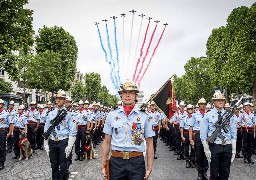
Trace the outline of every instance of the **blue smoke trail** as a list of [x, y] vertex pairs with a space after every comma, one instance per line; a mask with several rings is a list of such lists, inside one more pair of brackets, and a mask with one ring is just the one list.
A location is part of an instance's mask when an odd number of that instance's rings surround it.
[[[105, 59], [107, 63], [111, 66], [111, 62], [108, 61], [108, 56], [107, 52], [104, 47], [101, 35], [100, 30], [98, 25], [97, 24], [98, 33], [100, 41], [101, 47], [105, 55]], [[115, 84], [113, 76], [110, 75], [111, 80], [113, 84]]]
[[98, 33], [100, 41], [101, 47], [105, 55], [105, 59], [107, 63], [108, 61], [108, 56], [107, 52], [104, 47], [101, 35], [100, 30], [97, 24]]
[[117, 37], [116, 26], [116, 22], [114, 17], [114, 29], [115, 41], [116, 53], [117, 67], [118, 65], [117, 71], [118, 81], [118, 85], [119, 87], [121, 83], [120, 76], [120, 68], [119, 55], [118, 48]]
[[113, 77], [114, 77], [115, 80], [114, 85], [115, 89], [118, 89], [117, 80], [117, 79], [116, 75], [113, 74], [115, 67], [115, 63], [113, 59], [112, 49], [111, 48], [109, 35], [107, 22], [106, 24], [106, 28], [107, 42], [110, 56], [111, 62], [111, 71], [110, 75]]

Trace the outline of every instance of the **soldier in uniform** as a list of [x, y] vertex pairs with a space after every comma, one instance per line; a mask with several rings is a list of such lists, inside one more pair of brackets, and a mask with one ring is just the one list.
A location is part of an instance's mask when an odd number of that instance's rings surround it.
[[184, 154], [186, 161], [186, 168], [190, 168], [192, 164], [193, 158], [193, 151], [191, 147], [191, 154], [189, 151], [189, 147], [190, 143], [189, 138], [189, 123], [192, 117], [193, 111], [193, 105], [189, 104], [188, 106], [187, 104], [187, 114], [186, 119], [185, 117], [183, 121], [181, 121], [180, 126], [181, 137], [182, 143], [182, 154]]
[[[14, 108], [14, 101], [10, 101], [9, 105], [9, 109], [7, 110], [8, 114], [9, 121], [13, 121], [13, 119], [14, 119], [17, 112]], [[11, 153], [13, 148], [13, 135], [12, 135], [8, 138], [7, 143], [7, 153]], [[9, 132], [9, 129], [8, 130]]]
[[253, 113], [251, 113], [250, 104], [247, 102], [245, 102], [244, 105], [244, 110], [241, 114], [240, 118], [238, 120], [238, 125], [242, 127], [243, 146], [244, 155], [243, 153], [244, 158], [244, 162], [247, 163], [254, 164], [254, 163], [251, 157], [252, 157], [252, 145], [254, 137], [254, 131], [255, 121]]
[[39, 117], [39, 124], [38, 129], [36, 133], [37, 137], [36, 135], [37, 148], [36, 149], [44, 150], [43, 149], [43, 144], [44, 140], [43, 136], [45, 123], [45, 115], [46, 115], [44, 111], [44, 107], [41, 103], [38, 107]]
[[39, 113], [36, 109], [36, 104], [33, 100], [30, 104], [30, 109], [28, 111], [26, 117], [27, 115], [28, 127], [28, 139], [31, 145], [31, 148], [34, 152], [36, 145], [36, 131], [38, 130], [40, 117], [39, 114]]
[[[153, 137], [155, 134], [153, 130], [152, 131], [152, 126], [149, 120], [149, 116], [135, 105], [135, 101], [138, 95], [138, 90], [136, 85], [130, 81], [128, 81], [123, 84], [120, 87], [119, 93], [123, 102], [123, 106], [109, 113], [109, 115], [107, 116], [104, 128], [105, 138], [102, 145], [102, 157], [101, 166], [103, 175], [106, 176], [106, 170], [104, 166], [109, 154], [110, 149], [112, 150], [112, 154], [110, 160], [110, 180], [125, 179], [140, 179], [138, 180], [148, 179], [149, 176], [152, 170], [153, 162]], [[144, 158], [143, 153], [145, 150], [145, 145], [144, 141], [146, 141], [147, 149], [147, 170], [146, 170]]]
[[[13, 121], [14, 117], [15, 117], [17, 112], [14, 108], [14, 101], [10, 101], [9, 105], [9, 109], [6, 111], [10, 114], [8, 114], [9, 121]], [[7, 143], [7, 153], [11, 153], [13, 148], [13, 140], [14, 142], [13, 137], [13, 135], [12, 135], [8, 138]]]
[[153, 100], [150, 104], [148, 116], [149, 120], [152, 124], [152, 129], [155, 133], [154, 137], [153, 135], [153, 139], [154, 155], [154, 159], [157, 159], [156, 153], [157, 143], [158, 135], [160, 130], [159, 128], [161, 124], [161, 118], [160, 114], [156, 109], [155, 103]]
[[195, 158], [197, 167], [198, 175], [197, 180], [207, 180], [208, 178], [207, 174], [208, 166], [208, 162], [204, 152], [203, 145], [202, 145], [200, 137], [201, 129], [200, 125], [205, 115], [206, 101], [204, 98], [201, 98], [198, 102], [199, 107], [197, 111], [192, 115], [192, 117], [189, 122], [190, 129], [189, 130], [189, 137], [190, 143], [193, 147], [194, 145], [195, 153]]
[[[237, 123], [236, 125], [237, 129], [237, 135], [236, 150], [236, 154], [235, 158], [241, 158], [244, 156], [241, 156], [242, 144], [242, 130], [241, 126]], [[237, 121], [239, 120], [241, 115], [239, 111], [239, 109], [241, 108], [237, 107], [234, 112], [234, 115], [230, 118], [230, 122], [231, 121], [239, 122]]]
[[76, 137], [75, 148], [76, 156], [75, 161], [79, 160], [82, 161], [83, 161], [83, 157], [85, 150], [85, 146], [86, 136], [87, 124], [89, 119], [88, 115], [89, 116], [88, 112], [84, 109], [84, 103], [81, 99], [78, 104], [79, 106], [79, 111], [77, 113], [76, 121], [78, 129]]
[[230, 110], [230, 108], [231, 108], [229, 103], [225, 103], [224, 109], [226, 110]]
[[97, 147], [95, 146], [99, 144], [99, 133], [98, 129], [100, 121], [100, 117], [101, 119], [100, 115], [101, 115], [99, 110], [100, 104], [95, 102], [93, 102], [92, 107], [93, 105], [93, 110], [91, 115], [92, 115], [91, 119], [92, 121], [91, 120], [92, 126], [91, 124], [92, 130], [92, 135], [93, 145], [95, 149]]
[[24, 110], [25, 106], [24, 105], [20, 105], [18, 108], [18, 114], [15, 115], [14, 122], [14, 128], [13, 132], [14, 144], [14, 152], [15, 156], [11, 159], [18, 159], [20, 155], [19, 140], [19, 135], [21, 131], [25, 131], [27, 134], [27, 120], [25, 112], [24, 114]]
[[208, 162], [210, 163], [210, 179], [215, 179], [228, 180], [230, 172], [230, 167], [235, 157], [236, 151], [236, 142], [237, 134], [236, 121], [231, 121], [226, 125], [227, 131], [226, 133], [222, 128], [221, 133], [224, 138], [224, 140], [217, 136], [214, 143], [207, 144], [206, 138], [211, 136], [216, 129], [214, 125], [220, 118], [225, 112], [224, 108], [225, 98], [222, 93], [218, 91], [219, 92], [215, 92], [212, 98], [214, 104], [214, 108], [210, 111], [206, 113], [200, 125], [200, 136]]
[[[44, 147], [46, 151], [47, 155], [49, 155], [51, 164], [52, 172], [52, 179], [55, 180], [68, 180], [69, 174], [68, 156], [69, 156], [72, 150], [72, 148], [75, 142], [77, 130], [76, 127], [76, 123], [71, 117], [70, 112], [67, 112], [67, 114], [57, 127], [55, 127], [53, 132], [50, 134], [49, 139], [45, 140], [44, 141]], [[57, 116], [58, 112], [59, 111], [65, 109], [64, 104], [65, 106], [66, 94], [63, 90], [59, 90], [57, 93], [56, 98], [56, 108], [52, 111], [49, 114], [47, 119], [46, 120], [44, 131], [46, 132], [49, 128], [51, 125], [51, 121]]]
[[173, 127], [173, 131], [174, 135], [173, 134], [174, 139], [175, 153], [175, 155], [180, 155], [176, 158], [179, 159], [177, 160], [184, 159], [181, 155], [180, 157], [181, 149], [181, 144], [180, 127], [180, 122], [186, 117], [187, 113], [188, 112], [184, 111], [185, 105], [184, 101], [181, 101], [179, 107], [179, 111], [175, 113], [171, 119], [171, 123]]
[[[6, 160], [6, 139], [8, 139], [11, 135], [13, 128], [13, 121], [14, 120], [10, 121], [11, 119], [8, 118], [8, 111], [7, 113], [4, 109], [4, 102], [1, 98], [0, 101], [0, 170], [4, 169], [4, 164]], [[8, 129], [9, 127], [9, 131]]]

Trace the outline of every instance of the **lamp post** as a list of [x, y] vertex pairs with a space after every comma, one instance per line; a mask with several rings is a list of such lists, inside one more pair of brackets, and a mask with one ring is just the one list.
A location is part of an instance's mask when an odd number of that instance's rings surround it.
[[37, 88], [35, 92], [36, 96], [36, 105], [38, 102], [38, 98], [39, 90]]

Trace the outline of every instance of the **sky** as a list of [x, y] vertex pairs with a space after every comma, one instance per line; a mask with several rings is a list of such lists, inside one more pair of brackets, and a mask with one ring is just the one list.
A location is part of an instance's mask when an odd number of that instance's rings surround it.
[[[145, 35], [146, 29], [148, 22], [148, 17], [152, 17], [146, 38], [141, 61], [145, 55], [152, 34], [156, 24], [154, 21], [159, 20], [149, 51], [149, 55], [145, 57], [145, 62], [141, 72], [141, 75], [149, 62], [150, 58], [164, 28], [163, 24], [168, 23], [158, 47], [146, 72], [140, 83], [140, 89], [144, 92], [145, 100], [154, 93], [174, 74], [180, 76], [185, 73], [184, 66], [191, 57], [199, 57], [206, 56], [206, 44], [212, 30], [226, 24], [226, 19], [233, 9], [242, 6], [246, 6], [250, 7], [255, 1], [251, 0], [153, 0], [29, 0], [29, 4], [26, 7], [33, 10], [33, 26], [36, 33], [45, 25], [48, 27], [57, 26], [61, 26], [75, 38], [78, 48], [77, 71], [83, 73], [98, 72], [101, 76], [102, 84], [107, 86], [111, 93], [115, 95], [116, 91], [111, 81], [111, 67], [106, 61], [104, 52], [102, 49], [99, 36], [95, 22], [98, 22], [103, 44], [108, 56], [108, 61], [114, 60], [116, 65], [113, 69], [114, 74], [118, 75], [118, 61], [120, 69], [119, 73], [121, 82], [123, 82], [127, 79], [132, 79], [136, 63], [138, 59]], [[111, 60], [107, 37], [104, 19], [107, 19], [110, 47], [112, 51], [113, 57]], [[116, 41], [113, 21], [112, 16], [117, 16], [116, 23]], [[143, 19], [137, 15], [142, 13], [146, 15]], [[119, 15], [123, 13], [127, 14], [124, 19]], [[136, 11], [134, 17], [130, 11], [134, 9]], [[118, 50], [116, 50], [116, 44], [117, 42]], [[140, 63], [138, 70], [142, 67]], [[117, 59], [117, 52], [119, 56]]]

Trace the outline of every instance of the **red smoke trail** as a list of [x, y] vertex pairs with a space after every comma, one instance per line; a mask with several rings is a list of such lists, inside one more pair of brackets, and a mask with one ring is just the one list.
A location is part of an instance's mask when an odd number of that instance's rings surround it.
[[160, 37], [155, 48], [154, 49], [154, 50], [151, 56], [146, 68], [143, 73], [141, 77], [138, 82], [138, 85], [140, 85], [140, 83], [146, 72], [149, 67], [150, 63], [151, 63], [152, 59], [153, 58], [158, 47], [163, 36], [164, 32], [166, 28], [165, 26]]
[[142, 46], [140, 50], [140, 56], [138, 60], [137, 61], [134, 73], [133, 74], [133, 82], [135, 79], [135, 74], [136, 76], [138, 66], [140, 62], [140, 60], [143, 54], [143, 50], [145, 43], [148, 31], [150, 23], [150, 20], [149, 20], [145, 34]]
[[148, 55], [151, 44], [156, 30], [157, 26], [157, 23], [156, 25], [150, 39], [146, 52], [145, 56], [143, 57], [142, 64], [140, 68], [139, 73], [138, 73], [136, 78], [135, 81], [136, 83], [138, 79], [143, 67], [145, 60]]

